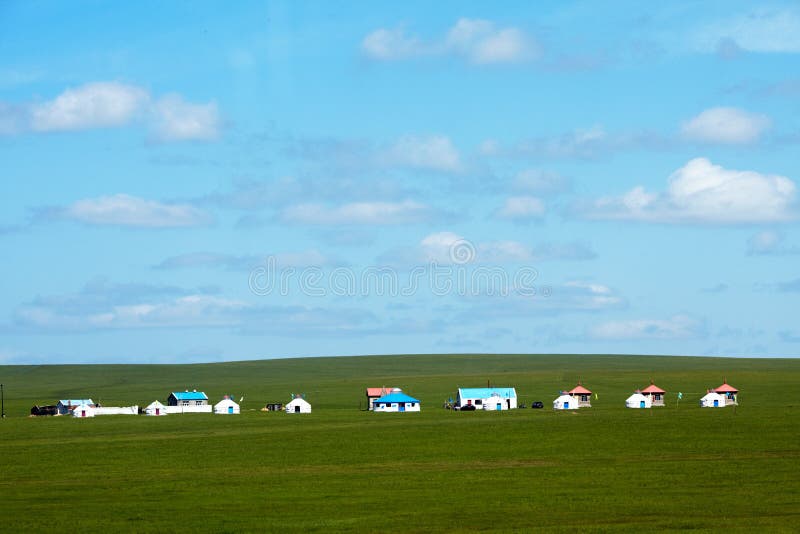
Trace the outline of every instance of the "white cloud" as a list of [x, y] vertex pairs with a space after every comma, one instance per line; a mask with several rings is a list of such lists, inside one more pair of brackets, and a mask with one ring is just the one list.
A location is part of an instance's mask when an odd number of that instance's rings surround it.
[[600, 152], [630, 144], [630, 141], [621, 137], [617, 138], [611, 138], [600, 124], [587, 128], [580, 128], [563, 134], [557, 137], [532, 139], [521, 142], [513, 149], [512, 153], [535, 156], [543, 156], [557, 158], [570, 158], [574, 157], [585, 158], [596, 157]]
[[682, 135], [691, 140], [709, 143], [734, 144], [748, 144], [757, 141], [770, 126], [771, 122], [767, 116], [748, 112], [740, 109], [727, 107], [716, 107], [705, 110], [682, 125]]
[[326, 225], [349, 224], [400, 224], [424, 221], [430, 217], [431, 211], [428, 206], [409, 200], [399, 202], [362, 202], [350, 203], [335, 207], [330, 207], [322, 204], [310, 203], [291, 206], [283, 210], [280, 218], [287, 222], [305, 224]]
[[705, 52], [715, 52], [719, 47], [720, 43], [729, 43], [747, 51], [765, 53], [800, 53], [800, 13], [795, 9], [774, 10], [770, 9], [759, 9], [752, 12], [734, 17], [698, 28], [693, 38], [696, 47]]
[[504, 241], [493, 241], [479, 244], [477, 257], [483, 262], [496, 264], [509, 263], [530, 262], [534, 260], [534, 253], [531, 247], [520, 242], [509, 240]]
[[153, 267], [157, 269], [173, 269], [215, 267], [238, 271], [248, 271], [256, 267], [272, 264], [277, 267], [304, 267], [313, 266], [320, 267], [332, 265], [340, 265], [342, 263], [331, 259], [316, 249], [296, 252], [284, 252], [260, 255], [237, 255], [207, 252], [200, 252], [188, 253], [169, 257]]
[[513, 220], [518, 222], [525, 221], [529, 221], [533, 219], [540, 219], [544, 217], [546, 211], [544, 203], [539, 198], [530, 196], [517, 196], [515, 197], [510, 197], [505, 200], [504, 204], [496, 213], [497, 217]]
[[[462, 235], [447, 231], [443, 231], [427, 235], [420, 241], [420, 248], [425, 262], [452, 263], [452, 258], [453, 248], [463, 242], [468, 247], [472, 247], [471, 243], [465, 241]], [[474, 260], [475, 252], [473, 247], [468, 253]]]
[[589, 329], [589, 336], [596, 339], [609, 340], [663, 339], [690, 339], [704, 336], [704, 324], [685, 315], [677, 315], [667, 319], [640, 319], [604, 322]]
[[587, 260], [595, 258], [595, 254], [588, 245], [581, 243], [554, 244], [546, 243], [536, 247], [514, 240], [500, 240], [472, 241], [457, 233], [450, 231], [442, 231], [426, 235], [416, 246], [393, 249], [379, 256], [378, 263], [395, 265], [422, 264], [433, 262], [441, 264], [453, 264], [498, 265], [508, 263], [528, 263], [537, 261], [560, 260]]
[[404, 59], [426, 53], [426, 48], [417, 37], [407, 35], [402, 27], [394, 29], [386, 29], [382, 28], [374, 31], [366, 36], [362, 42], [362, 50], [370, 58], [383, 61]]
[[153, 127], [157, 138], [164, 141], [201, 140], [213, 140], [218, 138], [220, 130], [220, 119], [216, 103], [196, 104], [186, 102], [180, 95], [172, 94], [162, 98], [155, 104], [154, 109], [155, 118]]
[[31, 129], [35, 131], [63, 131], [122, 126], [127, 124], [141, 114], [149, 101], [149, 93], [140, 87], [113, 82], [94, 82], [75, 88], [69, 88], [51, 101], [33, 105], [30, 111], [31, 117]]
[[462, 18], [448, 32], [446, 40], [446, 48], [457, 52], [468, 58], [472, 63], [481, 64], [516, 62], [537, 58], [541, 53], [539, 46], [534, 40], [515, 27], [497, 28], [493, 22], [487, 20]]
[[461, 18], [448, 31], [445, 36], [426, 42], [416, 36], [407, 34], [404, 28], [400, 27], [395, 29], [380, 28], [367, 35], [362, 42], [362, 50], [366, 56], [376, 60], [387, 61], [405, 59], [424, 56], [441, 56], [454, 55], [462, 57], [474, 64], [492, 64], [522, 62], [537, 59], [541, 54], [541, 47], [532, 36], [515, 27], [499, 27], [490, 20]]
[[569, 179], [555, 172], [544, 171], [539, 169], [526, 169], [519, 172], [515, 178], [513, 184], [514, 189], [521, 191], [532, 192], [542, 194], [554, 194], [564, 192], [570, 188]]
[[784, 176], [763, 174], [753, 171], [730, 170], [713, 164], [706, 158], [695, 158], [670, 175], [667, 191], [660, 193], [649, 193], [640, 185], [620, 197], [606, 197], [595, 200], [588, 205], [578, 206], [576, 211], [587, 218], [602, 219], [635, 220], [651, 222], [684, 223], [747, 223], [788, 221], [796, 218], [796, 184]]
[[196, 226], [209, 223], [211, 219], [209, 215], [196, 207], [186, 204], [171, 204], [148, 200], [124, 194], [119, 194], [108, 196], [79, 200], [68, 206], [45, 211], [44, 215], [48, 218], [66, 219], [92, 225], [106, 225], [159, 228]]
[[149, 125], [156, 138], [163, 141], [212, 140], [219, 136], [221, 119], [215, 103], [193, 103], [185, 101], [182, 96], [175, 94], [167, 95], [157, 100], [145, 89], [138, 86], [116, 82], [93, 82], [67, 89], [50, 101], [16, 104], [0, 103], [0, 135], [10, 135], [28, 132], [62, 132], [104, 128], [120, 128], [139, 122]]
[[748, 239], [747, 246], [747, 251], [748, 255], [791, 255], [800, 254], [800, 246], [783, 244], [785, 239], [783, 234], [775, 231], [762, 231], [755, 234]]
[[458, 172], [463, 169], [460, 154], [448, 137], [436, 135], [422, 137], [416, 136], [406, 136], [402, 137], [379, 157], [385, 164], [394, 165], [424, 170], [430, 170], [440, 172]]

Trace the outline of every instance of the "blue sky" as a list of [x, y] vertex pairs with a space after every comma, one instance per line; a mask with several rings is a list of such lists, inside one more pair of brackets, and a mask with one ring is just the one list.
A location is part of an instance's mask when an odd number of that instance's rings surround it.
[[798, 356], [800, 331], [794, 316], [800, 294], [798, 204], [800, 123], [800, 8], [793, 2], [680, 2], [644, 7], [638, 2], [501, 2], [379, 3], [241, 2], [223, 9], [218, 3], [4, 2], [0, 8], [0, 243], [4, 252], [0, 270], [0, 363], [192, 362], [314, 355], [477, 352], [535, 352]]

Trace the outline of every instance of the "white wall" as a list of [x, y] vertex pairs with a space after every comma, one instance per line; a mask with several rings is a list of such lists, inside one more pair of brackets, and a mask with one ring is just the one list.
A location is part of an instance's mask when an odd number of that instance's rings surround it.
[[194, 413], [212, 413], [213, 409], [211, 405], [193, 405], [188, 406], [165, 406], [166, 413], [171, 414]]
[[129, 406], [127, 407], [98, 407], [94, 408], [95, 415], [137, 415], [139, 407], [137, 406]]

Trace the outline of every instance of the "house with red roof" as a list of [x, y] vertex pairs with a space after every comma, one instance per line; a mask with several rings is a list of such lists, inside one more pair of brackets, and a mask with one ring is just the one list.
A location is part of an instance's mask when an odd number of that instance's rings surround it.
[[581, 382], [579, 381], [576, 387], [575, 387], [566, 393], [571, 396], [577, 400], [579, 407], [591, 407], [591, 398], [592, 392], [583, 386]]
[[715, 392], [721, 395], [725, 398], [725, 405], [738, 405], [737, 399], [738, 391], [739, 390], [728, 384], [726, 380], [723, 380], [723, 384], [713, 390]]
[[389, 395], [393, 393], [398, 393], [403, 391], [399, 388], [395, 387], [382, 387], [366, 388], [366, 393], [368, 410], [374, 410], [374, 401], [382, 397]]
[[651, 401], [651, 406], [665, 406], [664, 398], [666, 391], [662, 389], [655, 385], [652, 379], [649, 386], [641, 391], [640, 393], [645, 396], [649, 397]]

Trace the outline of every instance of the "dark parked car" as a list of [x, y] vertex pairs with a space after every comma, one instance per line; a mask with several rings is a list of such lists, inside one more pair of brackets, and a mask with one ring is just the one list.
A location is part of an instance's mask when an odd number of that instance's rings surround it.
[[460, 408], [461, 411], [474, 411], [476, 410], [476, 406], [474, 405], [465, 405]]
[[544, 406], [543, 402], [539, 401], [536, 401], [531, 403], [531, 408], [537, 409], [541, 409], [545, 407]]

